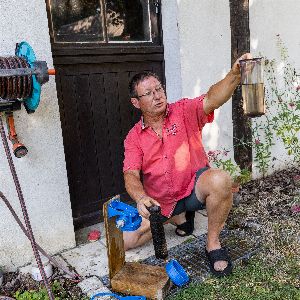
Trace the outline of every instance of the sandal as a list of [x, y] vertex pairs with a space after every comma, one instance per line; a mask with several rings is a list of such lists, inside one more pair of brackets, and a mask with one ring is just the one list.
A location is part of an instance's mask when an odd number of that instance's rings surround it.
[[[207, 256], [209, 262], [209, 266], [211, 271], [213, 274], [214, 275], [218, 277], [221, 277], [229, 275], [232, 271], [233, 267], [232, 262], [227, 249], [225, 248], [221, 248], [219, 249], [213, 250], [209, 252], [205, 249], [205, 252]], [[224, 270], [220, 271], [215, 270], [214, 267], [214, 263], [218, 261], [225, 261], [228, 263], [226, 268]]]
[[[186, 219], [186, 222], [183, 223], [179, 225], [178, 224], [175, 230], [176, 235], [183, 237], [188, 236], [192, 234], [194, 230], [194, 225], [195, 211], [187, 211], [185, 215]], [[185, 232], [183, 233], [179, 232], [178, 230]]]

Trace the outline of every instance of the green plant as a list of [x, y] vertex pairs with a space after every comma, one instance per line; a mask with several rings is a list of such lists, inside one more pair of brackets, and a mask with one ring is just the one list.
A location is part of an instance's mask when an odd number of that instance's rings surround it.
[[[47, 292], [45, 288], [41, 288], [39, 291], [35, 291], [33, 290], [21, 292], [22, 291], [17, 291], [15, 295], [13, 296], [17, 299], [15, 300], [49, 300], [49, 298]], [[61, 300], [57, 297], [55, 297], [55, 300]]]
[[[16, 292], [14, 296], [16, 300], [49, 300], [48, 294], [46, 289], [43, 287], [36, 290], [32, 290], [26, 291], [20, 290]], [[55, 280], [51, 285], [51, 289], [55, 298], [55, 300], [66, 300], [73, 299], [65, 289], [59, 281]], [[81, 300], [87, 300], [90, 298], [86, 297], [85, 297], [80, 299]]]
[[271, 60], [265, 58], [265, 78], [267, 79], [266, 92], [266, 98], [267, 110], [266, 115], [256, 122], [253, 128], [253, 134], [255, 154], [254, 160], [257, 164], [259, 170], [264, 176], [271, 162], [271, 148], [274, 144], [274, 138], [280, 140], [283, 144], [288, 155], [291, 156], [294, 162], [300, 163], [300, 77], [294, 68], [288, 60], [288, 52], [279, 35], [277, 45], [279, 49], [283, 76], [277, 76], [277, 70], [278, 64], [275, 59]]
[[256, 167], [258, 168], [260, 173], [265, 176], [268, 170], [271, 160], [271, 148], [274, 144], [273, 139], [273, 135], [269, 119], [266, 116], [266, 122], [256, 122], [252, 129], [253, 143], [253, 147], [255, 151], [254, 162], [256, 163]]
[[232, 178], [233, 181], [239, 184], [243, 184], [251, 180], [251, 172], [247, 169], [240, 169], [240, 167], [234, 162], [233, 162], [231, 158], [227, 158], [227, 156], [229, 152], [229, 150], [217, 150], [213, 151], [208, 151], [208, 158], [214, 167], [224, 170], [228, 172]]
[[283, 77], [284, 83], [282, 88], [280, 85], [276, 77], [275, 72], [276, 61], [272, 60], [270, 61], [266, 60], [266, 72], [270, 90], [271, 90], [271, 105], [276, 107], [276, 114], [272, 116], [271, 123], [272, 128], [276, 135], [283, 143], [287, 151], [287, 154], [292, 156], [294, 161], [299, 162], [300, 160], [299, 143], [300, 121], [300, 111], [299, 76], [296, 71], [288, 61], [287, 49], [284, 46], [280, 38], [278, 36], [278, 45], [280, 49], [282, 63], [284, 67], [283, 70]]

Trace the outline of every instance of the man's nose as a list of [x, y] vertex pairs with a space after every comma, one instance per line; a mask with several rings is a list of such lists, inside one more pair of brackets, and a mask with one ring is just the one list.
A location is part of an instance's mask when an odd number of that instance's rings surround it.
[[159, 92], [155, 90], [153, 90], [153, 96], [155, 99], [159, 99], [160, 97], [160, 92]]

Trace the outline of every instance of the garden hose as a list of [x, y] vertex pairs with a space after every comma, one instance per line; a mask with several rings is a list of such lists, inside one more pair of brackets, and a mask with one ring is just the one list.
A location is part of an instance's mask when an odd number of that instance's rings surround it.
[[115, 298], [119, 300], [146, 300], [146, 297], [144, 296], [120, 296], [116, 294], [112, 293], [98, 293], [94, 295], [93, 295], [90, 300], [93, 300], [97, 298], [97, 297], [101, 297], [110, 296]]

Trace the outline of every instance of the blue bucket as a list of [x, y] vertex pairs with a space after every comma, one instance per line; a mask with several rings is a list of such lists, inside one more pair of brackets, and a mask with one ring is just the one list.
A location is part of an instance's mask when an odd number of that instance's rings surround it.
[[179, 263], [177, 260], [173, 259], [168, 262], [165, 267], [166, 271], [172, 282], [176, 285], [181, 287], [182, 286], [189, 282], [189, 278], [187, 274], [183, 268]]

